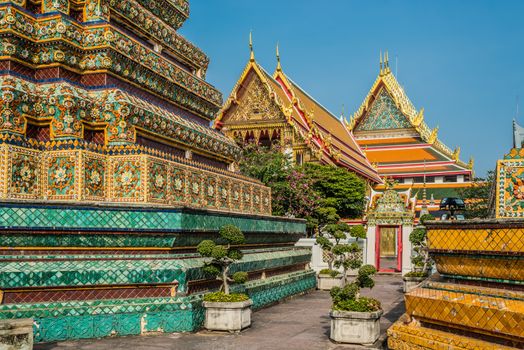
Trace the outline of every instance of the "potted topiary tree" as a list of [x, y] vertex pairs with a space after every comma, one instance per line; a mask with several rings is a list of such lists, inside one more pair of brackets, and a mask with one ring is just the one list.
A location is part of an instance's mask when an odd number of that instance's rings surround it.
[[[337, 270], [334, 270], [333, 268], [337, 259], [337, 255], [344, 253], [344, 248], [345, 244], [340, 244], [340, 241], [347, 238], [346, 234], [349, 230], [349, 225], [342, 223], [337, 223], [335, 224], [330, 224], [325, 226], [320, 236], [317, 237], [316, 241], [322, 250], [323, 256], [328, 265], [329, 268], [320, 270], [318, 277], [318, 282], [317, 287], [321, 290], [329, 290], [333, 287], [342, 287], [344, 284], [344, 275]], [[338, 262], [336, 268], [341, 266]]]
[[231, 247], [245, 242], [245, 238], [241, 230], [237, 227], [233, 225], [226, 225], [220, 228], [219, 233], [222, 242], [225, 241], [225, 244], [218, 244], [211, 240], [204, 240], [197, 247], [197, 251], [204, 257], [209, 258], [205, 263], [203, 268], [206, 273], [214, 276], [222, 282], [221, 289], [217, 292], [205, 294], [203, 305], [206, 310], [205, 323], [205, 328], [209, 330], [238, 331], [250, 326], [251, 322], [251, 308], [252, 302], [246, 294], [236, 293], [230, 293], [230, 283], [245, 283], [249, 275], [245, 272], [237, 272], [230, 276], [230, 267], [236, 261], [242, 259], [243, 253], [238, 249]]
[[[432, 263], [429, 254], [427, 239], [427, 229], [423, 226], [418, 226], [410, 234], [409, 239], [412, 245], [414, 254], [411, 258], [412, 266], [412, 271], [403, 276], [404, 286], [403, 292], [406, 293], [410, 291], [422, 282], [428, 277], [432, 267]], [[434, 216], [427, 214], [420, 217], [420, 222], [423, 223], [429, 220], [434, 220]]]
[[335, 268], [343, 270], [343, 277], [344, 285], [347, 280], [349, 270], [357, 270], [362, 264], [363, 259], [362, 250], [358, 244], [358, 239], [366, 239], [366, 231], [362, 225], [350, 226], [346, 225], [342, 228], [348, 229], [351, 237], [355, 238], [355, 242], [348, 244], [338, 244], [333, 247], [332, 251], [334, 255], [334, 262], [333, 264]]
[[330, 337], [334, 342], [364, 344], [373, 344], [378, 338], [380, 334], [380, 318], [383, 312], [379, 301], [375, 299], [361, 296], [360, 292], [362, 288], [373, 288], [374, 284], [372, 277], [376, 272], [375, 266], [369, 265], [364, 265], [359, 268], [358, 273], [354, 281], [341, 288], [337, 287], [332, 288], [330, 292], [333, 303], [332, 310], [330, 314], [331, 320], [331, 330]]

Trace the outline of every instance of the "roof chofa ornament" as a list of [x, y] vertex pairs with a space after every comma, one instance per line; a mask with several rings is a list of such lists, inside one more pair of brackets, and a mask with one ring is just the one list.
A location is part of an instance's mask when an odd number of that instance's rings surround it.
[[389, 56], [388, 51], [385, 51], [384, 55], [383, 56], [382, 51], [380, 51], [380, 75], [384, 75], [387, 74], [391, 72], [389, 65]]
[[250, 31], [249, 36], [249, 40], [250, 58], [250, 62], [254, 62], [255, 60], [254, 52], [253, 48], [252, 31]]
[[276, 51], [277, 67], [276, 68], [277, 72], [281, 72], [282, 70], [280, 59], [279, 48], [279, 44], [278, 41], [276, 47]]

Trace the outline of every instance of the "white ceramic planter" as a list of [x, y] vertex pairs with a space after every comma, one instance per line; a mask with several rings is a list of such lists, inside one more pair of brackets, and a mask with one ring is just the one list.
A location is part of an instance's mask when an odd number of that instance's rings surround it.
[[251, 306], [253, 303], [251, 299], [241, 302], [203, 302], [203, 305], [206, 310], [204, 327], [209, 330], [227, 331], [234, 332], [238, 332], [250, 326], [251, 324]]
[[318, 274], [317, 279], [317, 288], [320, 290], [329, 290], [333, 287], [344, 287], [345, 283], [344, 284], [344, 279], [342, 275], [339, 275], [335, 277], [331, 277], [331, 275]]
[[0, 321], [0, 349], [11, 350], [33, 350], [33, 319], [5, 319]]
[[380, 318], [383, 312], [382, 310], [371, 312], [360, 312], [338, 311], [332, 310], [330, 314], [331, 320], [331, 330], [330, 337], [333, 341], [342, 343], [365, 344], [373, 344], [380, 337]]
[[406, 293], [411, 291], [412, 290], [422, 282], [428, 278], [426, 277], [403, 277], [404, 284], [403, 288], [403, 292]]

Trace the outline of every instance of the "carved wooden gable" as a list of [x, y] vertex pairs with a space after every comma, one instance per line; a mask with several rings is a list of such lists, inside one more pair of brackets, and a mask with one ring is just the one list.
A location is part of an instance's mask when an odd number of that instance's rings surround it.
[[253, 74], [251, 79], [247, 83], [245, 90], [239, 98], [238, 106], [228, 115], [223, 118], [224, 123], [234, 122], [238, 123], [244, 121], [248, 122], [259, 121], [266, 121], [285, 120], [285, 117], [279, 107], [271, 96], [268, 88], [261, 80], [259, 76]]

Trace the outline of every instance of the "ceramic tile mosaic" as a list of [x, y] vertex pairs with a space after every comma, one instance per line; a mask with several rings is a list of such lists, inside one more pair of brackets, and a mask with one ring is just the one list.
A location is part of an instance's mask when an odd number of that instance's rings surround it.
[[477, 278], [485, 280], [491, 280], [495, 282], [518, 283], [524, 283], [524, 261], [521, 257], [511, 256], [459, 255], [452, 256], [446, 255], [434, 255], [434, 259], [437, 269], [440, 273], [449, 277], [467, 277], [472, 279]]
[[524, 284], [524, 222], [513, 220], [441, 222], [427, 224], [430, 253], [435, 262], [441, 277], [434, 277], [418, 288], [405, 295], [406, 307], [405, 319], [414, 320], [408, 324], [398, 321], [388, 330], [388, 346], [392, 349], [504, 349], [524, 347], [524, 295], [519, 286]]
[[479, 333], [524, 341], [524, 300], [517, 300], [483, 294], [466, 293], [447, 290], [439, 290], [427, 288], [418, 288], [405, 295], [406, 303], [406, 313], [417, 319], [426, 320], [455, 327], [471, 329]]
[[418, 326], [414, 323], [408, 324], [397, 322], [390, 327], [387, 331], [388, 339], [387, 344], [390, 349], [407, 350], [427, 350], [431, 349], [438, 350], [505, 350], [515, 349], [514, 347], [502, 345], [492, 343], [474, 338], [428, 328]]
[[[179, 292], [185, 292], [187, 280], [206, 278], [201, 269], [205, 259], [199, 258], [175, 259], [151, 260], [94, 260], [40, 261], [30, 261], [0, 262], [0, 285], [2, 289], [6, 288], [76, 286], [147, 284], [170, 283], [179, 282]], [[231, 267], [231, 272], [260, 270], [309, 262], [311, 253], [309, 249], [289, 249], [291, 250], [271, 251], [260, 253], [253, 252], [245, 255], [244, 259]]]
[[[36, 342], [46, 342], [62, 340], [101, 337], [113, 335], [125, 335], [140, 334], [146, 332], [177, 332], [192, 331], [200, 328], [203, 323], [204, 315], [200, 296], [190, 296], [186, 297], [115, 300], [75, 301], [25, 304], [0, 305], [0, 318], [20, 318], [33, 317], [35, 321], [34, 332]], [[294, 294], [301, 293], [316, 287], [316, 280], [314, 271], [301, 271], [253, 282], [249, 282], [242, 286], [234, 286], [237, 290], [247, 292], [254, 301], [254, 307], [258, 308]]]
[[26, 228], [79, 229], [165, 230], [170, 231], [216, 231], [225, 224], [233, 224], [247, 232], [276, 232], [303, 233], [305, 229], [305, 222], [301, 220], [265, 217], [255, 217], [247, 215], [237, 216], [202, 211], [172, 210], [158, 208], [153, 209], [79, 207], [55, 206], [31, 206], [10, 204], [1, 206], [0, 213], [1, 227], [8, 228]]
[[435, 229], [428, 230], [428, 245], [430, 249], [435, 250], [479, 251], [490, 252], [499, 252], [524, 253], [524, 227], [514, 228], [516, 227], [500, 227], [472, 229], [462, 228], [460, 226], [455, 228]]

